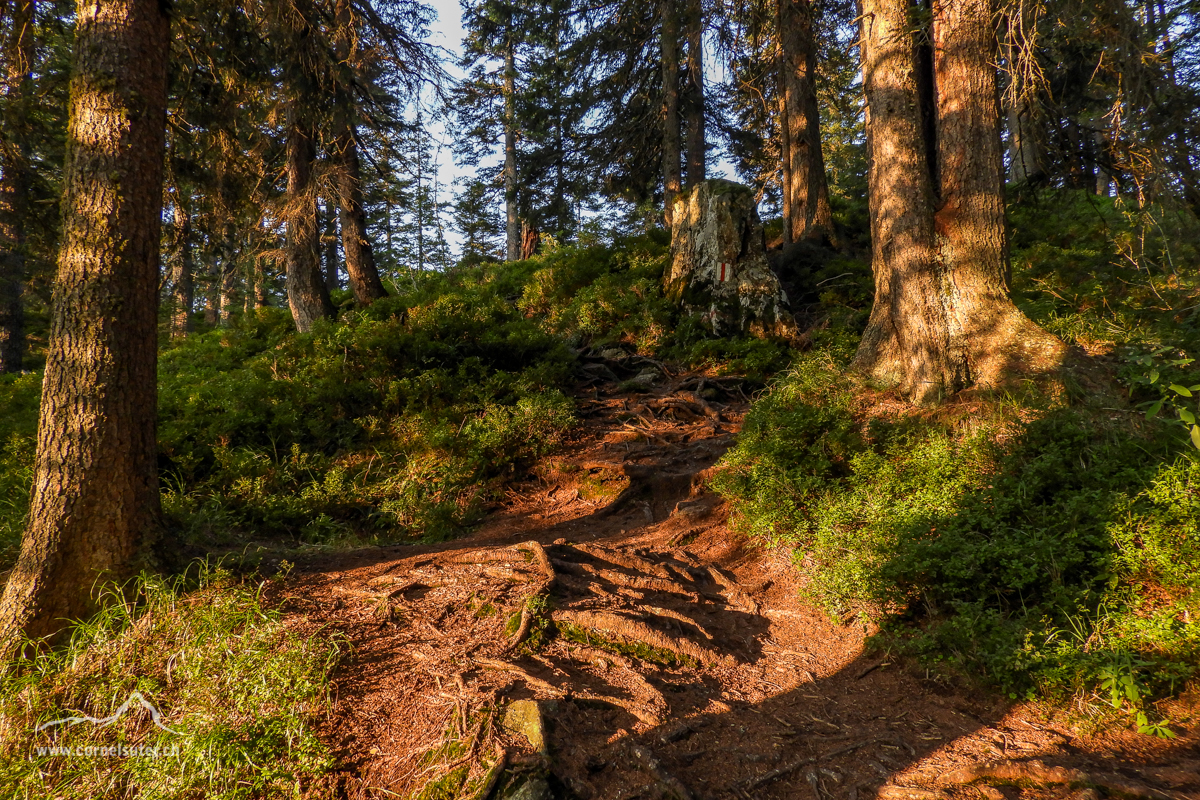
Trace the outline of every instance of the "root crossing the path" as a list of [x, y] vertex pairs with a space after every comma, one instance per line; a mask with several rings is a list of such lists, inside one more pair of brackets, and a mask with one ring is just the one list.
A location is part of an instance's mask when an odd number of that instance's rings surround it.
[[738, 381], [660, 371], [661, 380], [639, 392], [623, 392], [599, 374], [620, 372], [620, 365], [598, 363], [579, 398], [580, 423], [572, 438], [470, 536], [447, 544], [375, 548], [327, 557], [296, 569], [279, 592], [291, 625], [314, 636], [338, 632], [349, 644], [323, 735], [339, 760], [339, 770], [311, 795], [353, 798], [578, 798], [585, 800], [768, 798], [945, 798], [1066, 798], [1139, 797], [1168, 800], [1200, 797], [1200, 762], [1193, 733], [1163, 742], [1125, 731], [1085, 735], [1053, 720], [1048, 710], [960, 689], [882, 651], [866, 649], [875, 628], [856, 619], [835, 620], [804, 602], [792, 549], [753, 545], [728, 528], [726, 508], [707, 488], [707, 479], [736, 436], [749, 405]]

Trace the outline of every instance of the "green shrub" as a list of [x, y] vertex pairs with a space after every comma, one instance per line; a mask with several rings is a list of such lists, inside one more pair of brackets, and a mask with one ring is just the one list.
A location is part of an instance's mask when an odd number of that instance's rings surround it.
[[1141, 701], [1159, 691], [1177, 690], [1200, 654], [1200, 538], [1195, 518], [1200, 462], [1161, 426], [1130, 427], [1093, 408], [1036, 409], [990, 404], [991, 413], [939, 420], [919, 412], [885, 412], [866, 405], [871, 396], [843, 374], [839, 359], [812, 352], [753, 407], [738, 445], [728, 453], [714, 485], [733, 505], [735, 523], [750, 534], [796, 547], [812, 596], [837, 616], [852, 610], [881, 618], [891, 639], [924, 658], [948, 663], [1016, 695], [1035, 690], [1048, 694], [1089, 691], [1121, 664], [1140, 690], [1130, 713], [1143, 713]]

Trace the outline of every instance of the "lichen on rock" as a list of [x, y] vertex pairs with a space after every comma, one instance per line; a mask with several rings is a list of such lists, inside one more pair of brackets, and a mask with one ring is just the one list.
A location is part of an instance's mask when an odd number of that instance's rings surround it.
[[767, 261], [763, 231], [753, 190], [737, 183], [716, 179], [702, 182], [676, 198], [673, 212], [671, 258], [664, 282], [667, 296], [682, 305], [686, 313], [696, 316], [709, 330], [718, 335], [749, 333], [753, 335], [789, 337], [795, 333], [795, 323], [787, 307], [787, 297]]

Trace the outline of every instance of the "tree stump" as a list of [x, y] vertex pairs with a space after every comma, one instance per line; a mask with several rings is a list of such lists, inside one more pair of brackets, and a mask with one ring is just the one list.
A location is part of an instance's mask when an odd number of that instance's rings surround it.
[[775, 336], [789, 337], [795, 333], [795, 323], [787, 307], [787, 297], [767, 262], [763, 230], [752, 189], [726, 180], [707, 180], [675, 198], [672, 216], [671, 262], [665, 277], [665, 292], [669, 298], [682, 304], [685, 312], [698, 318], [706, 328], [719, 336], [745, 332], [760, 337]]

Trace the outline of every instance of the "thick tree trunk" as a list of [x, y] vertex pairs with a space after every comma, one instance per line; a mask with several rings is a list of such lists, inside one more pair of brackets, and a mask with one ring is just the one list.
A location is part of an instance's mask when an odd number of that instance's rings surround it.
[[863, 0], [861, 45], [867, 120], [868, 192], [871, 222], [872, 265], [875, 281], [874, 306], [853, 366], [878, 380], [899, 384], [902, 391], [920, 401], [937, 395], [944, 385], [945, 318], [939, 302], [933, 243], [933, 193], [920, 110], [919, 82], [913, 37], [908, 29], [910, 4], [905, 0]]
[[780, 0], [779, 9], [780, 38], [782, 47], [782, 73], [783, 113], [780, 126], [786, 129], [784, 158], [789, 197], [785, 204], [788, 236], [785, 241], [833, 241], [833, 222], [821, 145], [819, 110], [815, 86], [816, 64], [816, 46], [813, 34], [812, 8], [808, 0]]
[[662, 148], [664, 192], [664, 219], [669, 228], [672, 224], [672, 217], [675, 199], [682, 189], [681, 170], [680, 105], [679, 82], [679, 46], [680, 36], [678, 16], [674, 0], [660, 0], [661, 31], [660, 46], [662, 65], [664, 127]]
[[287, 258], [286, 290], [290, 309], [298, 331], [303, 333], [310, 331], [317, 319], [334, 317], [334, 310], [320, 272], [319, 241], [317, 218], [317, 200], [311, 184], [312, 165], [315, 158], [315, 150], [311, 130], [300, 120], [294, 106], [289, 111], [287, 142], [288, 181]]
[[5, 68], [3, 88], [5, 109], [4, 130], [0, 144], [0, 373], [19, 372], [22, 367], [25, 343], [22, 291], [25, 267], [24, 247], [25, 241], [24, 229], [28, 211], [29, 162], [25, 142], [28, 98], [34, 46], [34, 20], [35, 8], [33, 0], [12, 0], [8, 37], [4, 46]]
[[947, 0], [934, 6], [935, 137], [924, 119], [920, 54], [909, 24], [908, 4], [902, 0], [864, 0], [863, 63], [868, 110], [868, 167], [876, 299], [854, 366], [872, 377], [894, 383], [916, 402], [929, 402], [969, 385], [998, 387], [1015, 374], [1043, 373], [1056, 369], [1064, 354], [1063, 344], [1031, 323], [1011, 302], [1003, 281], [1007, 262], [999, 124], [994, 57], [995, 41], [990, 0]]
[[179, 192], [176, 191], [173, 213], [174, 221], [174, 238], [173, 247], [175, 262], [172, 293], [174, 302], [171, 329], [172, 338], [181, 338], [191, 333], [193, 329], [191, 316], [194, 302], [194, 268], [193, 245], [191, 239], [191, 216], [179, 198]]
[[379, 275], [373, 250], [368, 236], [366, 215], [364, 211], [360, 162], [353, 130], [347, 125], [339, 138], [337, 145], [340, 216], [343, 249], [350, 286], [359, 305], [366, 306], [388, 295]]
[[506, 260], [517, 261], [520, 256], [520, 224], [517, 205], [518, 198], [516, 152], [516, 138], [515, 85], [516, 73], [514, 49], [510, 34], [505, 53], [504, 93], [505, 107], [505, 120], [504, 124], [505, 148], [504, 183], [506, 219]]
[[66, 620], [84, 617], [92, 610], [97, 582], [128, 577], [159, 531], [160, 508], [156, 467], [156, 366], [160, 231], [170, 25], [159, 0], [90, 0], [77, 5], [67, 151], [64, 168], [63, 225], [40, 416], [31, 507], [19, 561], [9, 577], [0, 606], [0, 651], [11, 652], [21, 634], [37, 639], [60, 633]]
[[1041, 373], [1057, 368], [1065, 354], [1063, 343], [1031, 322], [1010, 300], [1007, 285], [1009, 259], [1005, 208], [1000, 114], [995, 60], [997, 48], [993, 0], [944, 0], [935, 5], [934, 26], [935, 71], [937, 76], [937, 148], [940, 205], [934, 217], [947, 326], [948, 389], [975, 385], [999, 386], [1015, 373]]
[[792, 204], [792, 175], [790, 154], [792, 149], [787, 103], [787, 61], [782, 35], [784, 27], [784, 8], [791, 0], [779, 0], [776, 10], [776, 23], [780, 36], [777, 46], [776, 70], [778, 101], [778, 113], [779, 129], [782, 242], [785, 246], [793, 243], [791, 221], [793, 217]]
[[706, 159], [705, 92], [703, 62], [703, 42], [704, 20], [701, 0], [684, 0], [687, 4], [685, 34], [688, 46], [687, 57], [687, 80], [684, 105], [687, 133], [687, 167], [685, 188], [690, 189], [706, 179]]

